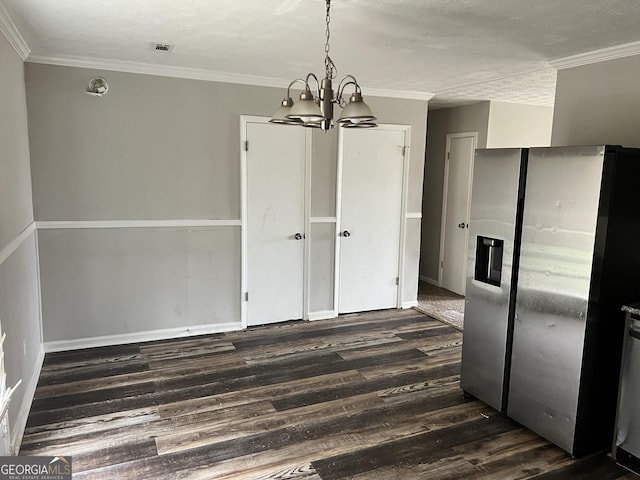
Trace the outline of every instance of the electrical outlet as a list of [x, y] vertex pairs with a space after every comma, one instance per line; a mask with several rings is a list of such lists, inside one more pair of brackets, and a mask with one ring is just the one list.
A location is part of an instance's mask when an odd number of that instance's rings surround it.
[[26, 338], [23, 338], [23, 353], [26, 358], [27, 355], [27, 349]]

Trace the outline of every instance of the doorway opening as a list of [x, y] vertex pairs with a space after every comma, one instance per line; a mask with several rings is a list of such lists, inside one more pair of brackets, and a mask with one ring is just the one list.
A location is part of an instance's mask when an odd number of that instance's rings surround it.
[[464, 318], [464, 308], [465, 302], [464, 297], [455, 293], [427, 282], [420, 280], [418, 290], [418, 305], [414, 308], [444, 323], [448, 324], [461, 331], [463, 330]]

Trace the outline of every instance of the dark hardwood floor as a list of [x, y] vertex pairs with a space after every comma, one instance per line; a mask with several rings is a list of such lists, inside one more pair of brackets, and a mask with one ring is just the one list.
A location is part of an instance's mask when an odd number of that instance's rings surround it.
[[469, 479], [606, 480], [634, 478], [603, 454], [576, 461], [549, 443], [478, 401], [463, 397], [458, 381], [462, 333], [414, 310], [366, 313], [310, 323], [294, 322], [233, 333], [52, 354], [47, 354], [21, 449], [21, 455], [72, 455], [75, 479], [402, 479]]

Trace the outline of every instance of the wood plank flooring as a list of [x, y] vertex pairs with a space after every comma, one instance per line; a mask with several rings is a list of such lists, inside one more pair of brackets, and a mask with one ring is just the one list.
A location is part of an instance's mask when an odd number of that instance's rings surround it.
[[330, 321], [294, 322], [217, 335], [51, 354], [47, 354], [20, 453], [24, 455], [72, 455], [75, 479], [368, 479], [466, 479], [609, 480], [634, 478], [603, 454], [576, 461], [556, 447], [478, 401], [464, 397], [458, 387], [462, 333], [415, 310], [393, 311], [344, 316]]

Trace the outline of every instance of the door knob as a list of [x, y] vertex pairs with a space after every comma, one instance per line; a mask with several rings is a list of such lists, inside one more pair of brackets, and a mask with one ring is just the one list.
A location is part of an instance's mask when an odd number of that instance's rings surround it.
[[345, 237], [350, 237], [351, 235], [349, 231], [348, 230], [344, 230], [342, 233], [342, 236]]
[[294, 236], [295, 240], [301, 240], [303, 239], [303, 235], [300, 233], [296, 233]]
[[462, 222], [458, 224], [458, 227], [462, 229], [464, 229], [466, 226], [467, 225], [463, 222]]

